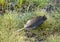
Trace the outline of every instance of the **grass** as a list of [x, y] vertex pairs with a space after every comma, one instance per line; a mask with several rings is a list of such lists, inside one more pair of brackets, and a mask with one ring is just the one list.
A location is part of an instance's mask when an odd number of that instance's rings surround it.
[[[47, 18], [47, 20], [44, 22], [45, 23], [33, 30], [31, 30], [32, 33], [35, 33], [36, 35], [39, 36], [39, 38], [42, 38], [47, 40], [46, 42], [60, 42], [60, 35], [59, 36], [56, 36], [57, 34], [59, 34], [59, 31], [60, 31], [59, 26], [60, 25], [60, 22], [59, 21], [60, 19], [59, 18], [60, 18], [60, 15], [59, 14], [52, 13], [52, 15], [51, 14], [48, 14], [45, 12], [44, 14], [42, 11], [40, 12], [38, 11], [36, 13], [33, 12], [33, 13], [24, 13], [21, 15], [20, 14], [17, 14], [17, 13], [15, 14], [10, 12], [9, 14], [6, 14], [4, 16], [0, 15], [0, 42], [27, 42], [27, 41], [30, 41], [30, 42], [35, 42], [35, 39], [34, 38], [28, 38], [25, 36], [25, 33], [24, 30], [19, 32], [14, 32], [16, 31], [23, 28], [25, 23], [27, 22], [27, 20], [28, 20], [38, 15], [44, 16], [43, 15], [46, 15]], [[44, 32], [44, 33], [48, 34], [46, 36], [43, 36], [43, 34], [42, 33]], [[52, 36], [53, 34], [54, 36]], [[50, 24], [52, 24], [50, 25]], [[43, 28], [41, 29], [41, 28]], [[56, 31], [56, 30], [58, 30]], [[26, 40], [28, 40], [26, 41]], [[53, 32], [53, 33], [52, 32]], [[52, 34], [51, 33], [52, 33]]]
[[[30, 15], [26, 15], [29, 13], [25, 13], [22, 15], [18, 14], [14, 14], [11, 13], [7, 14], [3, 15], [5, 16], [0, 15], [1, 16], [0, 19], [0, 42], [8, 42], [8, 40], [10, 42], [10, 40], [8, 39], [10, 38], [12, 40], [14, 38], [16, 37], [14, 35], [16, 34], [14, 33], [13, 32], [24, 27], [25, 22], [29, 19], [33, 17], [34, 14], [30, 13], [28, 14]], [[11, 42], [12, 42], [14, 41], [15, 40], [15, 39], [14, 40], [12, 41]], [[30, 18], [27, 18], [28, 17]]]
[[[28, 6], [27, 6], [27, 12], [24, 13], [17, 13], [16, 10], [13, 12], [8, 11], [4, 15], [0, 15], [0, 42], [36, 42], [34, 37], [31, 37], [31, 38], [27, 38], [25, 34], [27, 33], [23, 30], [22, 31], [17, 31], [18, 30], [22, 29], [22, 28], [24, 28], [24, 26], [29, 19], [32, 19], [33, 17], [35, 17], [35, 16], [44, 16], [45, 15], [47, 17], [47, 20], [41, 26], [37, 27], [36, 29], [32, 30], [30, 32], [35, 33], [39, 37], [39, 39], [44, 39], [44, 42], [60, 42], [60, 13], [57, 12], [57, 11], [55, 11], [51, 13], [48, 13], [46, 11], [39, 8], [41, 6], [41, 7], [45, 7], [47, 5], [47, 3], [49, 0], [44, 0], [43, 2], [42, 0], [33, 0], [32, 1], [30, 0], [30, 1], [27, 0], [24, 1], [24, 0], [19, 0], [17, 3], [19, 7], [22, 8], [22, 5], [26, 1], [26, 2], [29, 2]], [[32, 12], [28, 12], [30, 5], [32, 7], [31, 5], [33, 5], [34, 4], [34, 2], [37, 2], [35, 4], [38, 4], [38, 6], [37, 7], [35, 7], [36, 9], [33, 11]], [[4, 1], [2, 0], [1, 3], [4, 3]], [[46, 35], [43, 35], [44, 32]], [[18, 3], [19, 1], [20, 3]], [[16, 0], [15, 0], [16, 1]], [[7, 2], [8, 3], [8, 2]], [[16, 32], [17, 31], [17, 32]]]
[[60, 42], [60, 36], [56, 36], [55, 34], [55, 36], [51, 35], [52, 36], [48, 37], [47, 42]]

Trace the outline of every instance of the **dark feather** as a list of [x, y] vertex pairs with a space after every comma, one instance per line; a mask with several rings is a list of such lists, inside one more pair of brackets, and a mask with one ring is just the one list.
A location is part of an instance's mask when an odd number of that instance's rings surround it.
[[26, 26], [25, 24], [24, 28], [29, 29], [33, 29], [40, 25], [47, 19], [46, 16], [36, 16], [38, 17], [34, 17], [33, 19], [27, 21]]

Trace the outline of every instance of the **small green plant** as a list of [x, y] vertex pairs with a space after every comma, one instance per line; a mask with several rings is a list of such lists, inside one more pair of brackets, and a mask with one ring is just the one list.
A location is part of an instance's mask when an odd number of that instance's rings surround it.
[[48, 37], [46, 42], [60, 42], [60, 36], [56, 36], [55, 34], [55, 36], [51, 35], [52, 36]]

